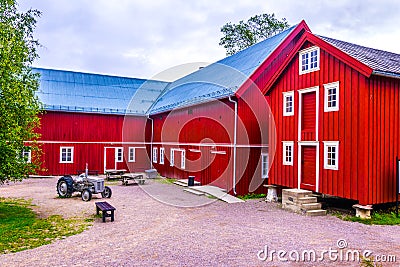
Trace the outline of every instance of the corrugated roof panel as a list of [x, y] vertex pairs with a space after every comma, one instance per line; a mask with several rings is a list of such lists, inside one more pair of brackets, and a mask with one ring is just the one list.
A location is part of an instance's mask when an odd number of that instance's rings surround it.
[[[41, 74], [40, 83], [40, 87], [37, 94], [47, 110], [61, 110], [85, 112], [120, 114], [128, 113], [133, 114], [144, 115], [153, 103], [168, 84], [167, 82], [129, 78], [94, 74], [66, 71], [35, 68], [33, 70]], [[146, 102], [142, 102], [135, 94], [142, 91], [142, 86], [151, 93]], [[133, 109], [128, 106], [131, 101]]]
[[318, 36], [318, 37], [334, 46], [356, 59], [373, 69], [375, 71], [388, 74], [400, 74], [400, 54], [397, 54], [381, 50], [366, 47], [326, 37], [322, 36]]
[[187, 105], [198, 103], [211, 99], [216, 99], [228, 96], [234, 94], [238, 89], [251, 75], [268, 57], [287, 36], [294, 30], [296, 25], [280, 33], [235, 54], [203, 68], [180, 79], [169, 84], [165, 92], [150, 109], [150, 114], [158, 113]]

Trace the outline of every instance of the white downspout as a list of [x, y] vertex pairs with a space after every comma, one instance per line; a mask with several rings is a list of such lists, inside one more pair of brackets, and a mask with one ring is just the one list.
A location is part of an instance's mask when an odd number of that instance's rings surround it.
[[238, 109], [238, 105], [237, 101], [232, 100], [230, 95], [229, 97], [229, 101], [235, 104], [234, 109], [235, 114], [234, 125], [234, 132], [233, 157], [233, 191], [234, 195], [237, 195], [236, 190], [236, 166], [237, 140], [237, 125], [238, 115], [237, 113]]
[[150, 149], [150, 157], [151, 169], [153, 169], [153, 143], [154, 127], [154, 122], [152, 118], [150, 118], [150, 115], [149, 115], [146, 117], [150, 120], [151, 120], [151, 132]]

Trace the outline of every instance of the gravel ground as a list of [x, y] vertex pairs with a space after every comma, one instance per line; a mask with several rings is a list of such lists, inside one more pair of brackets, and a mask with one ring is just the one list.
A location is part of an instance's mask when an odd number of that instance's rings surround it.
[[[360, 266], [359, 262], [334, 260], [329, 260], [329, 254], [325, 254], [322, 262], [309, 262], [280, 261], [275, 253], [273, 261], [269, 258], [265, 261], [259, 260], [257, 254], [261, 257], [265, 255], [259, 252], [267, 246], [270, 254], [272, 250], [283, 250], [295, 257], [297, 252], [301, 254], [305, 250], [315, 250], [319, 259], [323, 250], [338, 250], [337, 241], [343, 238], [348, 246], [340, 251], [345, 254], [348, 250], [356, 250], [361, 253], [365, 250], [371, 250], [374, 255], [395, 255], [400, 263], [400, 226], [372, 226], [342, 221], [333, 216], [315, 217], [307, 217], [281, 210], [278, 204], [273, 204], [258, 200], [251, 200], [244, 203], [228, 204], [202, 196], [196, 196], [183, 191], [182, 188], [174, 185], [152, 182], [142, 187], [163, 201], [156, 200], [138, 186], [122, 186], [116, 183], [112, 184], [113, 196], [107, 201], [117, 208], [115, 221], [103, 223], [99, 217], [92, 227], [80, 234], [34, 249], [11, 254], [0, 255], [0, 266]], [[78, 195], [70, 199], [60, 199], [56, 197], [56, 178], [28, 179], [23, 182], [0, 187], [0, 197], [21, 197], [32, 200], [37, 206], [36, 211], [42, 216], [59, 213], [65, 217], [84, 216], [92, 216], [95, 212], [94, 202], [98, 200], [97, 195], [89, 202], [83, 202]], [[383, 266], [399, 266], [399, 263], [384, 263]], [[184, 206], [196, 205], [200, 207], [177, 207], [180, 203]], [[282, 258], [290, 259], [287, 254]], [[163, 203], [172, 203], [176, 206]]]

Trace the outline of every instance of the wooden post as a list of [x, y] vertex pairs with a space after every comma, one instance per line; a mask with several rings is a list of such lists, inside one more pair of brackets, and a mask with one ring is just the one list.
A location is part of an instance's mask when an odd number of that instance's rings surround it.
[[398, 217], [399, 201], [398, 194], [399, 196], [399, 186], [400, 172], [399, 167], [400, 167], [398, 156], [396, 156], [396, 217]]

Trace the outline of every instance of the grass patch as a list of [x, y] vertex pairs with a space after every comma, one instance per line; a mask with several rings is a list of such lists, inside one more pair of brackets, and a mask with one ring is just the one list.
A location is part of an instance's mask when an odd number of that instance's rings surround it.
[[32, 206], [30, 202], [22, 199], [10, 199], [0, 198], [0, 254], [16, 252], [37, 247], [51, 243], [54, 239], [60, 239], [83, 232], [86, 229], [91, 225], [94, 219], [92, 218], [80, 218], [64, 219], [59, 215], [53, 215], [47, 218], [39, 218], [31, 209]]
[[251, 193], [243, 196], [239, 196], [237, 197], [243, 200], [256, 199], [265, 198], [266, 196], [266, 194], [257, 194]]
[[361, 218], [349, 215], [345, 215], [340, 213], [333, 213], [331, 214], [335, 216], [346, 221], [358, 222], [361, 223], [369, 225], [400, 225], [400, 217], [397, 217], [395, 213], [393, 212], [387, 212], [381, 211], [379, 212], [373, 212], [371, 216], [371, 219], [361, 219]]
[[160, 183], [165, 184], [172, 184], [178, 179], [170, 178], [155, 178], [154, 180]]

